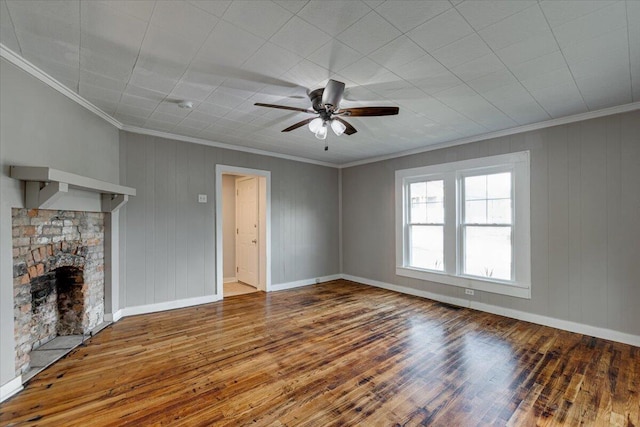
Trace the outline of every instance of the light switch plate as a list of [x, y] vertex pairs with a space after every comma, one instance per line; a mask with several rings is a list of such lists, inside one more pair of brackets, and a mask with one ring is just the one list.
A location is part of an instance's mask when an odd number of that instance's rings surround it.
[[205, 194], [199, 194], [198, 197], [198, 202], [201, 203], [207, 203], [207, 195]]

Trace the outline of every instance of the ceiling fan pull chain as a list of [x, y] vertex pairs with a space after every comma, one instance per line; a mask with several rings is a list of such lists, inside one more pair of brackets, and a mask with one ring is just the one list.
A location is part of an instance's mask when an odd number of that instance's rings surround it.
[[325, 144], [324, 151], [328, 151], [328, 140], [325, 140]]

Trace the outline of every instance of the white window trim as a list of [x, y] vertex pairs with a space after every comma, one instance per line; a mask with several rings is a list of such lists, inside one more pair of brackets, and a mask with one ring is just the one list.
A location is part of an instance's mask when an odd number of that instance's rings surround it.
[[[529, 150], [514, 153], [395, 171], [396, 222], [396, 275], [429, 281], [465, 288], [529, 299], [531, 298], [530, 225], [530, 179]], [[459, 238], [458, 221], [446, 220], [454, 214], [460, 216], [458, 200], [459, 193], [456, 189], [459, 176], [474, 170], [488, 170], [494, 168], [508, 168], [514, 171], [514, 215], [513, 219], [514, 239], [514, 255], [513, 260], [514, 282], [482, 278], [460, 274]], [[430, 179], [445, 178], [444, 272], [421, 269], [409, 266], [405, 249], [407, 211], [404, 194], [407, 182], [414, 181], [417, 177]], [[454, 181], [455, 185], [446, 185]]]

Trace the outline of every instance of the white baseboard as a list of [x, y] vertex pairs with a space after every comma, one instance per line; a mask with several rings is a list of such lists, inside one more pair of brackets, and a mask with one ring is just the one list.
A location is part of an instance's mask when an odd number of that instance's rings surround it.
[[450, 297], [408, 287], [386, 283], [371, 279], [348, 275], [341, 275], [344, 279], [368, 285], [398, 292], [430, 299], [441, 302], [469, 308], [494, 314], [555, 328], [581, 334], [623, 343], [635, 346], [640, 347], [640, 336], [603, 328], [521, 311], [455, 297]]
[[316, 278], [303, 279], [296, 281], [277, 284], [271, 284], [271, 291], [277, 291], [291, 289], [330, 281], [335, 280], [342, 278], [342, 274], [336, 274], [334, 275], [324, 276]]
[[231, 283], [236, 282], [238, 281], [236, 277], [226, 277], [228, 278], [223, 278], [223, 283]]
[[199, 305], [218, 301], [220, 299], [215, 295], [206, 295], [208, 296], [197, 297], [152, 304], [128, 307], [119, 310], [121, 313], [121, 317], [165, 311]]
[[22, 380], [22, 376], [20, 375], [0, 387], [0, 402], [2, 402], [14, 395], [23, 389]]
[[122, 313], [122, 309], [118, 310], [114, 313], [105, 313], [104, 318], [105, 321], [113, 322], [114, 323], [121, 319], [123, 317]]

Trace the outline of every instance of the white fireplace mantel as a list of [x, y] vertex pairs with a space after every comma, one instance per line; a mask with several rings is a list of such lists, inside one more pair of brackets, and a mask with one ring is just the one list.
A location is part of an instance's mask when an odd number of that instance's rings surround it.
[[120, 208], [128, 201], [128, 196], [136, 196], [136, 189], [91, 178], [47, 167], [12, 166], [10, 172], [11, 177], [25, 182], [25, 207], [31, 209], [46, 209], [56, 202], [61, 196], [68, 192], [70, 188], [99, 193], [102, 195], [102, 210], [106, 212], [112, 212]]

